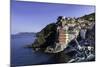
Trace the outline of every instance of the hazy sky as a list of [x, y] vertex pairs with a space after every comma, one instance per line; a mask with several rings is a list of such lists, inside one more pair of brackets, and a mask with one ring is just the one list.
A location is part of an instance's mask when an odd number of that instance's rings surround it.
[[82, 16], [86, 14], [89, 14], [95, 12], [95, 6], [91, 6], [87, 5], [89, 6], [84, 5], [86, 6], [79, 5], [59, 4], [42, 3], [36, 2], [19, 2], [13, 1], [11, 4], [11, 32], [12, 34], [20, 32], [37, 32], [39, 31], [48, 24], [54, 22], [56, 22], [57, 17], [59, 16], [74, 17], [78, 17]]

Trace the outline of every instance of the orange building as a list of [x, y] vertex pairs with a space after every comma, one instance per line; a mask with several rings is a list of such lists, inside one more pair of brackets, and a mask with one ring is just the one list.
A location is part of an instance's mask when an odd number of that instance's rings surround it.
[[58, 40], [59, 44], [64, 45], [68, 43], [68, 37], [67, 28], [65, 27], [61, 28], [63, 27], [59, 27], [58, 32]]

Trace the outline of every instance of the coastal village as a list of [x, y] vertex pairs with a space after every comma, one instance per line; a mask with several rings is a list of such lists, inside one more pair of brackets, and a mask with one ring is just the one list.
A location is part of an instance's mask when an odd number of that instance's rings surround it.
[[37, 37], [33, 44], [32, 43], [32, 48], [36, 51], [42, 51], [46, 53], [58, 54], [55, 56], [57, 57], [60, 53], [60, 58], [63, 53], [69, 55], [67, 54], [72, 53], [75, 55], [70, 55], [71, 59], [65, 62], [73, 62], [88, 61], [95, 60], [95, 13], [92, 14], [83, 16], [83, 17], [76, 18], [72, 18], [63, 16], [60, 16], [58, 17], [56, 22], [54, 23], [49, 24], [43, 29], [39, 32], [37, 33]]
[[75, 40], [78, 47], [79, 49], [80, 47], [80, 46], [77, 40], [78, 35], [80, 34], [81, 38], [84, 39], [85, 39], [86, 35], [87, 29], [92, 29], [94, 25], [94, 24], [93, 20], [95, 19], [90, 18], [90, 21], [89, 21], [82, 19], [78, 18], [80, 19], [77, 19], [77, 22], [75, 18], [67, 18], [63, 16], [59, 16], [57, 20], [57, 24], [58, 22], [57, 27], [57, 36], [56, 43], [56, 47], [54, 48], [47, 47], [46, 52], [52, 53], [56, 53], [64, 50], [68, 45], [68, 43], [72, 41], [73, 40]]

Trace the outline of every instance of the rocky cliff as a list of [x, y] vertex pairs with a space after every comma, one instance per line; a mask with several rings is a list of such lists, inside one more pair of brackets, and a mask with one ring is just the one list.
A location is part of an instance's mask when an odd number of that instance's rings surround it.
[[[57, 39], [57, 26], [61, 24], [61, 22], [62, 22], [67, 25], [69, 26], [73, 26], [73, 30], [71, 27], [71, 29], [69, 28], [68, 32], [71, 32], [68, 34], [72, 34], [74, 30], [75, 32], [75, 30], [80, 32], [78, 34], [77, 36], [76, 39], [74, 38], [72, 39], [70, 39], [70, 40], [68, 44], [70, 45], [68, 46], [72, 46], [71, 44], [73, 41], [73, 39], [75, 39], [76, 40], [77, 39], [76, 43], [76, 45], [77, 45], [79, 46], [75, 46], [79, 49], [79, 47], [85, 44], [86, 45], [90, 46], [90, 43], [94, 45], [95, 42], [95, 13], [91, 13], [93, 14], [86, 15], [78, 18], [66, 18], [68, 17], [63, 18], [63, 16], [59, 16], [56, 22], [54, 23], [49, 24], [39, 32], [37, 34], [37, 38], [33, 44], [32, 43], [32, 48], [35, 50], [46, 51], [49, 45], [49, 47], [50, 47], [52, 51], [54, 51], [55, 47], [57, 47], [56, 43]], [[70, 38], [73, 36], [71, 35], [70, 35]], [[64, 48], [62, 51], [63, 51], [66, 49]], [[51, 52], [53, 53], [57, 52], [55, 50], [55, 52]], [[61, 49], [60, 47], [59, 51]], [[88, 45], [87, 43], [88, 41]], [[94, 43], [92, 43], [93, 41]], [[94, 46], [93, 47], [94, 49]]]

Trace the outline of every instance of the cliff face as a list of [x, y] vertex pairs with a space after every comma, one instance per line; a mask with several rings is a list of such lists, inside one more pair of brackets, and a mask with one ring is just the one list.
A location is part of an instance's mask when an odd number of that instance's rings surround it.
[[[93, 29], [95, 25], [94, 26], [95, 22], [95, 13], [91, 13], [93, 14], [86, 15], [82, 17], [76, 18], [67, 18], [62, 16], [58, 17], [57, 21], [58, 22], [49, 24], [39, 32], [37, 34], [37, 38], [33, 44], [32, 45], [33, 48], [35, 49], [42, 50], [46, 52], [49, 52], [49, 49], [51, 53], [56, 53], [62, 51], [66, 48], [67, 48], [68, 43], [72, 42], [72, 40], [76, 39], [80, 39], [77, 41], [85, 40], [83, 39], [89, 38], [87, 39], [93, 38], [95, 41], [94, 37], [95, 39], [95, 30], [96, 29], [92, 30]], [[59, 35], [57, 30], [58, 26], [62, 27], [63, 28], [65, 26], [69, 27], [68, 30], [66, 29], [67, 34], [69, 34], [68, 37], [69, 37], [68, 42], [67, 44], [63, 45], [64, 46], [59, 45], [59, 41], [60, 41], [58, 37]], [[87, 31], [82, 31], [82, 30], [86, 30]], [[91, 32], [93, 33], [88, 33]], [[83, 35], [84, 33], [84, 37]]]
[[33, 44], [32, 43], [33, 48], [40, 47], [38, 48], [45, 49], [47, 46], [52, 45], [53, 45], [56, 39], [56, 27], [57, 27], [56, 23], [53, 23], [49, 24], [39, 32], [37, 34], [37, 38]]

